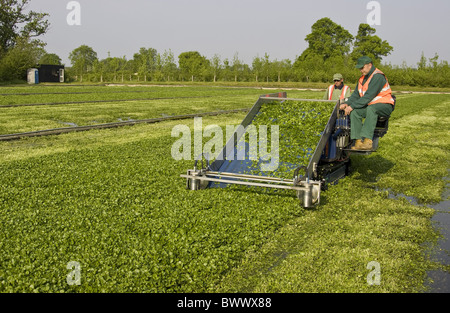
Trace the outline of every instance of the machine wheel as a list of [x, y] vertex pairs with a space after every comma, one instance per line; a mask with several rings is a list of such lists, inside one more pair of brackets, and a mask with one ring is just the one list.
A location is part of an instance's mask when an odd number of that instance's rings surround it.
[[313, 207], [319, 204], [320, 202], [320, 198], [321, 184], [308, 184], [306, 187], [309, 189], [306, 191], [297, 191], [297, 197], [304, 208], [308, 208]]

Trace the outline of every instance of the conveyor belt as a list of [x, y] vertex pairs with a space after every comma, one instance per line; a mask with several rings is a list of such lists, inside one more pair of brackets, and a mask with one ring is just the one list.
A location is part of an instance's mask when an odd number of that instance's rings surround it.
[[[193, 190], [203, 189], [216, 186], [222, 187], [227, 184], [234, 184], [268, 188], [283, 189], [287, 189], [295, 191], [298, 198], [304, 207], [311, 207], [320, 203], [321, 180], [317, 178], [317, 166], [321, 157], [322, 153], [334, 127], [337, 115], [338, 106], [337, 104], [332, 107], [332, 112], [325, 127], [320, 130], [320, 137], [314, 151], [307, 155], [309, 161], [308, 166], [296, 166], [293, 164], [281, 163], [277, 154], [279, 165], [284, 165], [292, 168], [292, 178], [288, 179], [281, 177], [274, 177], [264, 174], [263, 169], [255, 174], [255, 163], [248, 158], [248, 144], [246, 142], [245, 157], [240, 159], [236, 158], [237, 155], [238, 143], [245, 132], [235, 131], [234, 135], [229, 139], [226, 145], [210, 165], [208, 160], [206, 168], [197, 168], [198, 161], [195, 162], [193, 170], [188, 170], [186, 175], [179, 175], [187, 179], [186, 184], [187, 188]], [[336, 102], [334, 101], [318, 101], [314, 99], [301, 99], [287, 98], [285, 93], [280, 93], [261, 96], [249, 112], [240, 125], [245, 129], [251, 124], [259, 112], [263, 104], [270, 103], [275, 101], [281, 103], [288, 100], [295, 101], [328, 102]], [[258, 165], [261, 164], [261, 158], [259, 158]], [[273, 170], [268, 171], [273, 173]]]
[[[237, 151], [237, 147], [236, 145], [240, 138], [235, 138], [230, 138], [223, 150], [221, 154], [222, 157], [212, 163], [210, 168], [215, 171], [235, 173], [238, 174], [248, 173], [254, 165], [249, 159], [248, 154], [248, 143], [246, 143], [245, 154], [244, 160], [238, 160], [236, 156]], [[245, 128], [250, 125], [260, 110], [262, 105], [274, 101], [284, 102], [285, 101], [300, 101], [323, 102], [336, 103], [336, 101], [325, 100], [307, 99], [287, 98], [285, 93], [281, 93], [277, 94], [272, 94], [260, 97], [244, 119], [241, 125]], [[336, 105], [331, 115], [329, 120], [314, 151], [311, 151], [311, 155], [309, 163], [307, 167], [306, 176], [311, 177], [312, 179], [315, 164], [319, 162], [322, 152], [333, 129], [337, 115], [337, 107]], [[280, 162], [280, 166], [285, 166], [294, 170], [297, 166], [294, 164]], [[234, 151], [235, 154], [232, 159], [228, 158], [227, 151]]]

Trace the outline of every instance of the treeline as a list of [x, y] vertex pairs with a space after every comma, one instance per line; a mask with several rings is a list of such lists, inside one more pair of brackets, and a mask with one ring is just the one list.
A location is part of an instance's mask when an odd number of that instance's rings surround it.
[[[191, 81], [214, 82], [222, 81], [229, 82], [330, 82], [334, 73], [341, 72], [348, 83], [354, 82], [361, 76], [355, 68], [356, 59], [365, 54], [373, 59], [376, 66], [385, 72], [392, 85], [426, 86], [435, 87], [450, 87], [450, 69], [447, 61], [440, 60], [437, 54], [428, 60], [422, 53], [416, 67], [410, 67], [405, 64], [400, 65], [382, 64], [382, 58], [390, 54], [394, 48], [375, 34], [375, 29], [366, 24], [360, 24], [355, 36], [328, 18], [321, 18], [311, 26], [311, 32], [305, 39], [309, 46], [294, 60], [285, 59], [281, 60], [273, 59], [266, 53], [262, 56], [254, 57], [251, 64], [247, 64], [239, 58], [238, 52], [231, 59], [222, 57], [217, 54], [209, 58], [196, 51], [188, 51], [175, 56], [171, 50], [160, 52], [153, 48], [142, 48], [129, 59], [125, 57], [109, 57], [100, 60], [92, 47], [83, 45], [73, 50], [69, 55], [70, 65], [66, 65], [66, 81], [89, 82], [124, 82], [135, 81], [174, 82]], [[26, 80], [27, 69], [42, 64], [61, 64], [61, 59], [58, 55], [45, 52], [45, 43], [37, 38], [46, 33], [49, 27], [46, 13], [24, 12], [29, 0], [9, 0], [0, 7], [0, 24], [2, 28], [0, 35], [0, 81], [7, 82], [21, 80]]]
[[[75, 66], [66, 69], [68, 81], [75, 82], [182, 82], [187, 81], [210, 82], [330, 82], [335, 72], [342, 73], [348, 83], [356, 82], [360, 75], [359, 71], [355, 69], [356, 62], [347, 56], [336, 56], [324, 61], [320, 59], [309, 58], [306, 60], [293, 62], [288, 59], [279, 60], [270, 58], [267, 53], [262, 57], [257, 56], [253, 58], [252, 64], [247, 64], [240, 59], [237, 52], [232, 59], [222, 59], [218, 54], [209, 59], [195, 51], [181, 53], [178, 58], [179, 66], [175, 61], [172, 51], [165, 51], [161, 54], [152, 49], [143, 49], [131, 59], [111, 57], [101, 60], [96, 60], [82, 71]], [[432, 87], [450, 87], [450, 69], [447, 61], [437, 62], [438, 55], [427, 60], [423, 54], [416, 68], [409, 67], [405, 64], [400, 66], [388, 64], [376, 64], [387, 75], [391, 84], [396, 85]]]
[[[222, 58], [217, 54], [210, 58], [203, 56], [197, 51], [183, 52], [176, 58], [171, 50], [160, 53], [152, 48], [143, 48], [130, 59], [109, 56], [105, 59], [98, 59], [95, 51], [87, 46], [81, 46], [73, 51], [70, 55], [72, 66], [66, 67], [66, 81], [71, 82], [181, 82], [186, 81], [219, 82], [330, 82], [334, 73], [338, 72], [342, 73], [347, 83], [351, 84], [359, 78], [359, 71], [355, 69], [355, 60], [349, 55], [332, 56], [325, 60], [319, 56], [298, 57], [294, 62], [288, 59], [281, 60], [271, 59], [267, 52], [263, 57], [255, 56], [251, 64], [247, 64], [240, 59], [237, 52], [232, 59]], [[376, 64], [388, 77], [391, 84], [396, 85], [432, 87], [450, 87], [450, 69], [447, 61], [439, 60], [438, 54], [431, 58], [427, 58], [422, 54], [415, 69], [405, 64], [399, 66], [388, 64], [383, 64], [377, 59]], [[6, 56], [0, 60], [0, 81], [9, 81], [26, 80], [26, 70], [39, 64], [61, 64], [61, 58], [54, 54], [46, 53], [43, 48], [32, 43], [21, 41]]]
[[438, 61], [438, 55], [428, 59], [422, 54], [416, 68], [408, 67], [405, 63], [400, 66], [382, 63], [382, 58], [390, 54], [393, 48], [389, 43], [375, 35], [376, 30], [367, 24], [360, 24], [356, 36], [328, 18], [322, 18], [312, 25], [310, 34], [305, 37], [309, 47], [298, 57], [292, 61], [288, 59], [279, 60], [273, 59], [266, 53], [262, 57], [258, 56], [254, 57], [251, 64], [247, 64], [239, 58], [238, 52], [230, 59], [226, 58], [222, 59], [218, 54], [208, 58], [195, 51], [183, 52], [176, 58], [171, 50], [159, 53], [154, 48], [141, 48], [131, 59], [111, 57], [99, 60], [95, 51], [90, 47], [84, 45], [72, 51], [69, 56], [72, 66], [69, 72], [71, 81], [108, 82], [143, 81], [168, 82], [172, 81], [239, 82], [330, 82], [334, 73], [341, 72], [347, 82], [355, 82], [361, 74], [355, 68], [356, 60], [363, 55], [369, 55], [374, 61], [375, 65], [384, 71], [392, 85], [450, 87], [450, 70], [447, 61]]

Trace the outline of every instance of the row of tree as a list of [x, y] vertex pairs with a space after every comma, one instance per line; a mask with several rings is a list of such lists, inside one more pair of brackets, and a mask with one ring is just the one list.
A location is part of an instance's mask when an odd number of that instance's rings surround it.
[[[394, 48], [375, 34], [376, 30], [367, 24], [360, 24], [356, 36], [328, 18], [322, 18], [312, 25], [310, 34], [306, 36], [307, 48], [293, 61], [287, 59], [281, 60], [273, 59], [266, 53], [262, 56], [254, 57], [251, 64], [245, 64], [236, 52], [232, 59], [223, 59], [217, 54], [208, 59], [197, 51], [182, 52], [176, 59], [171, 49], [160, 54], [155, 48], [142, 48], [129, 60], [125, 57], [111, 57], [108, 52], [107, 59], [99, 59], [93, 48], [83, 45], [73, 50], [68, 57], [72, 65], [66, 68], [66, 76], [69, 81], [111, 82], [138, 81], [213, 81], [294, 82], [329, 82], [334, 73], [339, 72], [350, 82], [357, 80], [359, 73], [354, 67], [357, 58], [362, 55], [369, 55], [374, 61], [375, 65], [381, 68], [388, 76], [391, 84], [419, 86], [431, 86], [446, 87], [450, 86], [450, 70], [447, 61], [439, 61], [437, 54], [429, 60], [422, 54], [416, 68], [408, 67], [405, 63], [400, 66], [393, 66], [389, 64], [381, 64], [382, 58], [390, 54]], [[0, 0], [0, 23], [2, 27], [0, 34], [0, 81], [20, 80], [26, 78], [26, 70], [39, 64], [61, 64], [61, 59], [58, 55], [45, 52], [45, 43], [36, 38], [48, 31], [47, 13], [24, 12], [26, 5], [30, 0]]]
[[[72, 51], [69, 56], [74, 74], [79, 79], [89, 73], [89, 79], [110, 80], [125, 76], [140, 80], [180, 80], [215, 81], [219, 80], [230, 81], [328, 81], [335, 71], [345, 71], [349, 68], [354, 69], [354, 64], [359, 56], [366, 55], [372, 57], [376, 64], [380, 63], [383, 56], [390, 54], [393, 49], [389, 44], [375, 35], [375, 30], [367, 24], [360, 24], [356, 38], [342, 27], [328, 18], [322, 18], [312, 25], [311, 32], [305, 39], [309, 46], [293, 63], [290, 59], [278, 60], [271, 60], [267, 52], [263, 57], [255, 56], [251, 65], [245, 64], [236, 53], [231, 60], [227, 59], [221, 60], [220, 56], [216, 54], [210, 60], [196, 51], [183, 52], [178, 57], [178, 66], [176, 65], [174, 55], [170, 50], [160, 54], [153, 48], [141, 48], [130, 61], [123, 58], [109, 58], [98, 61], [96, 52], [90, 47], [84, 45]], [[349, 73], [352, 77], [355, 71]]]
[[[362, 55], [368, 55], [373, 59], [376, 66], [383, 70], [388, 77], [391, 84], [398, 85], [444, 87], [450, 86], [450, 68], [447, 61], [439, 61], [438, 55], [428, 59], [422, 54], [416, 68], [408, 67], [405, 62], [400, 66], [394, 66], [390, 64], [381, 64], [381, 59], [393, 48], [373, 34], [375, 30], [366, 24], [361, 24], [351, 53], [346, 52], [341, 45], [334, 43], [328, 43], [319, 48], [316, 43], [310, 42], [309, 47], [293, 62], [288, 59], [279, 60], [273, 59], [266, 53], [262, 57], [258, 56], [254, 57], [250, 65], [242, 61], [236, 52], [231, 60], [227, 58], [223, 59], [217, 54], [210, 58], [205, 57], [196, 51], [183, 52], [178, 57], [178, 66], [171, 50], [159, 53], [153, 48], [141, 48], [129, 61], [125, 58], [111, 57], [99, 60], [95, 51], [90, 47], [84, 45], [74, 50], [69, 57], [73, 67], [69, 70], [71, 80], [97, 82], [152, 81], [160, 82], [165, 81], [198, 81], [213, 82], [220, 81], [235, 82], [239, 81], [250, 82], [330, 82], [333, 74], [338, 72], [343, 74], [347, 82], [355, 82], [361, 74], [355, 68], [357, 58]], [[322, 50], [320, 54], [311, 47]], [[328, 23], [334, 23], [329, 19]], [[322, 43], [322, 39], [316, 41]], [[335, 47], [327, 48], [335, 44]]]

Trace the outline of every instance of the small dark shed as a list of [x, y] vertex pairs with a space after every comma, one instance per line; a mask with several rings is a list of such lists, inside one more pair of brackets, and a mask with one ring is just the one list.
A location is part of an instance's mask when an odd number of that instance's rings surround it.
[[39, 72], [39, 82], [64, 82], [64, 66], [62, 65], [51, 65], [41, 64], [37, 66], [37, 68]]

